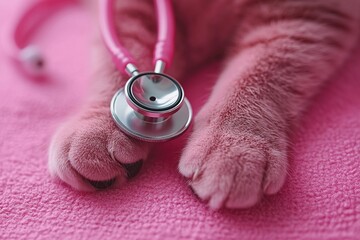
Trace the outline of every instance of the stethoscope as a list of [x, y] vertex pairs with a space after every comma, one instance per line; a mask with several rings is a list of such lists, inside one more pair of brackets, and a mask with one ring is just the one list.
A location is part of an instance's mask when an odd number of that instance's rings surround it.
[[[174, 38], [175, 32], [173, 10], [172, 12], [171, 0], [154, 0], [157, 15], [158, 37], [154, 53], [154, 62], [155, 68], [154, 72], [139, 72], [131, 55], [121, 44], [116, 34], [114, 18], [114, 0], [100, 0], [100, 26], [103, 39], [117, 69], [121, 72], [130, 76], [124, 87], [119, 90], [113, 97], [110, 106], [111, 115], [118, 127], [126, 134], [140, 140], [150, 142], [159, 142], [172, 139], [183, 133], [190, 125], [192, 118], [192, 111], [190, 103], [186, 98], [182, 87], [179, 82], [164, 73], [165, 67], [168, 67], [171, 63], [174, 51]], [[10, 47], [12, 56], [21, 66], [26, 72], [32, 75], [41, 75], [44, 63], [39, 50], [35, 47], [30, 45], [25, 45], [19, 40], [23, 40], [19, 37], [25, 22], [40, 6], [47, 7], [59, 0], [43, 0], [31, 6], [19, 20], [12, 35], [13, 41]]]

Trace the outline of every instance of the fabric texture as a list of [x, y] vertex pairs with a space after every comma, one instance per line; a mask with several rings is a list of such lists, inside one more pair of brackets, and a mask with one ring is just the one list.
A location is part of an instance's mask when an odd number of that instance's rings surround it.
[[[32, 39], [42, 49], [47, 60], [48, 77], [40, 81], [27, 78], [12, 64], [2, 50], [0, 59], [0, 239], [360, 239], [360, 50], [356, 51], [353, 57], [339, 74], [327, 85], [308, 110], [300, 127], [293, 135], [289, 174], [285, 185], [279, 194], [264, 198], [261, 203], [250, 209], [212, 211], [195, 197], [177, 170], [178, 159], [188, 135], [171, 142], [158, 145], [138, 176], [120, 189], [113, 189], [91, 193], [76, 192], [67, 186], [51, 179], [47, 169], [47, 151], [51, 137], [57, 126], [81, 106], [88, 90], [90, 47], [92, 29], [90, 17], [82, 6], [63, 9], [46, 21]], [[214, 64], [184, 80], [184, 89], [196, 112], [205, 101], [220, 69], [219, 64]], [[0, 1], [0, 37], [8, 41], [5, 30], [10, 26], [11, 20], [18, 11], [22, 1]], [[208, 81], [198, 81], [204, 78]]]

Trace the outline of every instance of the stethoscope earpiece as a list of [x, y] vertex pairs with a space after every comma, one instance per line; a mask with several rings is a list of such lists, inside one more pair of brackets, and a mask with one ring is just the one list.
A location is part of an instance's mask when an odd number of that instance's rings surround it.
[[45, 61], [41, 51], [37, 46], [28, 43], [28, 39], [33, 31], [39, 27], [43, 23], [45, 18], [52, 12], [58, 10], [59, 7], [75, 3], [77, 1], [69, 0], [35, 0], [28, 3], [25, 1], [20, 5], [23, 7], [22, 14], [14, 19], [15, 23], [8, 30], [9, 32], [3, 40], [4, 50], [11, 60], [12, 59], [20, 69], [27, 76], [34, 77], [36, 78], [45, 76]]
[[33, 45], [29, 45], [18, 52], [18, 60], [26, 72], [34, 76], [37, 76], [42, 74], [44, 70], [45, 64], [44, 58], [43, 57], [40, 51], [37, 47]]

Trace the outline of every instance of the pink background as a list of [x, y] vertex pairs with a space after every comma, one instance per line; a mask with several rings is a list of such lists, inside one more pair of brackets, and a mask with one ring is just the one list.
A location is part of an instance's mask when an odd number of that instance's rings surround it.
[[[89, 51], [92, 28], [89, 13], [80, 6], [63, 9], [49, 19], [31, 39], [43, 48], [48, 61], [49, 78], [45, 81], [36, 81], [26, 78], [13, 66], [4, 53], [0, 54], [0, 239], [240, 239], [360, 239], [360, 50], [340, 75], [335, 78], [314, 101], [305, 118], [301, 127], [295, 134], [289, 176], [285, 186], [278, 195], [265, 198], [259, 205], [247, 210], [225, 210], [213, 212], [195, 197], [186, 185], [186, 181], [177, 173], [177, 163], [185, 138], [163, 145], [152, 156], [137, 178], [121, 189], [115, 189], [93, 193], [79, 193], [62, 184], [51, 180], [47, 170], [47, 151], [50, 139], [57, 126], [80, 107], [87, 92], [89, 75]], [[205, 100], [212, 86], [202, 84], [198, 80], [205, 78], [215, 80], [220, 67], [215, 63], [184, 82], [184, 88], [196, 111]], [[0, 38], [6, 37], [5, 30], [11, 23], [18, 10], [18, 6], [26, 1], [2, 1], [0, 3]]]

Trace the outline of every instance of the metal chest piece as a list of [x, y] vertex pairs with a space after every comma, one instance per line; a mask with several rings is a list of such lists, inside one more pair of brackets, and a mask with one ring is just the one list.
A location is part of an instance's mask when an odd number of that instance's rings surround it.
[[135, 75], [129, 79], [124, 88], [120, 89], [114, 96], [110, 106], [113, 119], [123, 132], [137, 139], [150, 142], [160, 142], [172, 139], [184, 132], [190, 125], [192, 117], [192, 110], [189, 101], [185, 98], [183, 89], [177, 81], [167, 75], [160, 73], [149, 72]]

